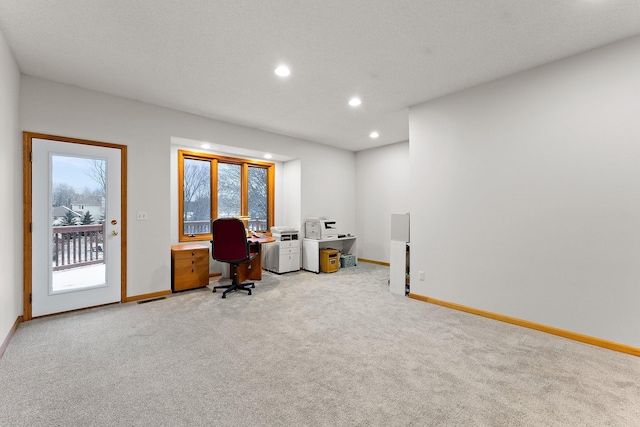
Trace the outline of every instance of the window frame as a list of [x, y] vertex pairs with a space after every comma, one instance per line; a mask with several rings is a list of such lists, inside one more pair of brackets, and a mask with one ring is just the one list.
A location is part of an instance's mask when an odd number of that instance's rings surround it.
[[198, 152], [186, 150], [178, 150], [178, 232], [179, 242], [191, 242], [212, 240], [212, 233], [192, 235], [184, 234], [184, 159], [210, 162], [210, 172], [211, 180], [210, 184], [211, 204], [211, 221], [217, 218], [218, 208], [217, 204], [218, 198], [218, 189], [217, 180], [219, 163], [241, 165], [241, 181], [240, 186], [241, 190], [240, 215], [248, 215], [248, 173], [249, 167], [258, 167], [267, 170], [267, 229], [265, 233], [270, 235], [269, 229], [274, 225], [275, 183], [275, 163], [250, 159], [230, 157], [209, 153]]

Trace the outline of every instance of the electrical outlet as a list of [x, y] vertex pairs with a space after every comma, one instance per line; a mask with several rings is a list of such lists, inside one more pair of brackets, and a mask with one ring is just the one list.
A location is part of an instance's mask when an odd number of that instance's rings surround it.
[[419, 280], [424, 281], [425, 279], [425, 275], [424, 271], [419, 271]]
[[147, 216], [147, 212], [137, 212], [137, 220], [142, 221], [146, 221], [148, 219]]

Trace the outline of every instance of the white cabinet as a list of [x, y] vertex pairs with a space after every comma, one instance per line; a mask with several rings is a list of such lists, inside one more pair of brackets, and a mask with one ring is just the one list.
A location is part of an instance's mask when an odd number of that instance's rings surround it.
[[391, 236], [390, 259], [390, 291], [395, 294], [400, 295], [405, 295], [409, 293], [407, 279], [409, 271], [409, 267], [408, 263], [409, 259], [408, 255], [410, 236], [410, 219], [409, 214], [392, 214], [391, 219]]
[[300, 270], [301, 259], [300, 240], [288, 240], [286, 241], [276, 241], [263, 246], [263, 268], [269, 271], [277, 273], [285, 273]]

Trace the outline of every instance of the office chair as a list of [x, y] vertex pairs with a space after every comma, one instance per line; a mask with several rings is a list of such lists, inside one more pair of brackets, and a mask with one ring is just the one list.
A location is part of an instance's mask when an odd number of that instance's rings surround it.
[[217, 261], [228, 263], [231, 265], [231, 270], [232, 282], [230, 285], [218, 286], [213, 287], [214, 294], [218, 288], [227, 288], [223, 293], [222, 298], [226, 298], [226, 294], [233, 291], [240, 290], [248, 291], [248, 295], [252, 294], [250, 287], [255, 288], [254, 283], [238, 283], [238, 276], [237, 269], [240, 264], [246, 262], [253, 260], [259, 253], [250, 251], [250, 246], [247, 240], [244, 224], [241, 220], [234, 218], [220, 218], [212, 221], [212, 228], [213, 240], [211, 241], [212, 247], [212, 258]]

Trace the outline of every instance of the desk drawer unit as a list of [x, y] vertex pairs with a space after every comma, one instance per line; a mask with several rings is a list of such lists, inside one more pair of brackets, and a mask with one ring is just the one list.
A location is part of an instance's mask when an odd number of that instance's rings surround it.
[[197, 288], [207, 286], [209, 279], [209, 251], [207, 247], [199, 245], [184, 245], [180, 246], [172, 246], [171, 250], [172, 258], [172, 291], [174, 292]]
[[301, 255], [300, 254], [300, 241], [296, 240], [292, 241], [277, 241], [269, 245], [268, 249], [265, 253], [265, 257], [264, 264], [266, 269], [278, 273], [285, 273], [300, 270]]
[[280, 247], [279, 268], [279, 272], [287, 272], [296, 271], [300, 270], [300, 248], [299, 243], [297, 247], [284, 248]]

